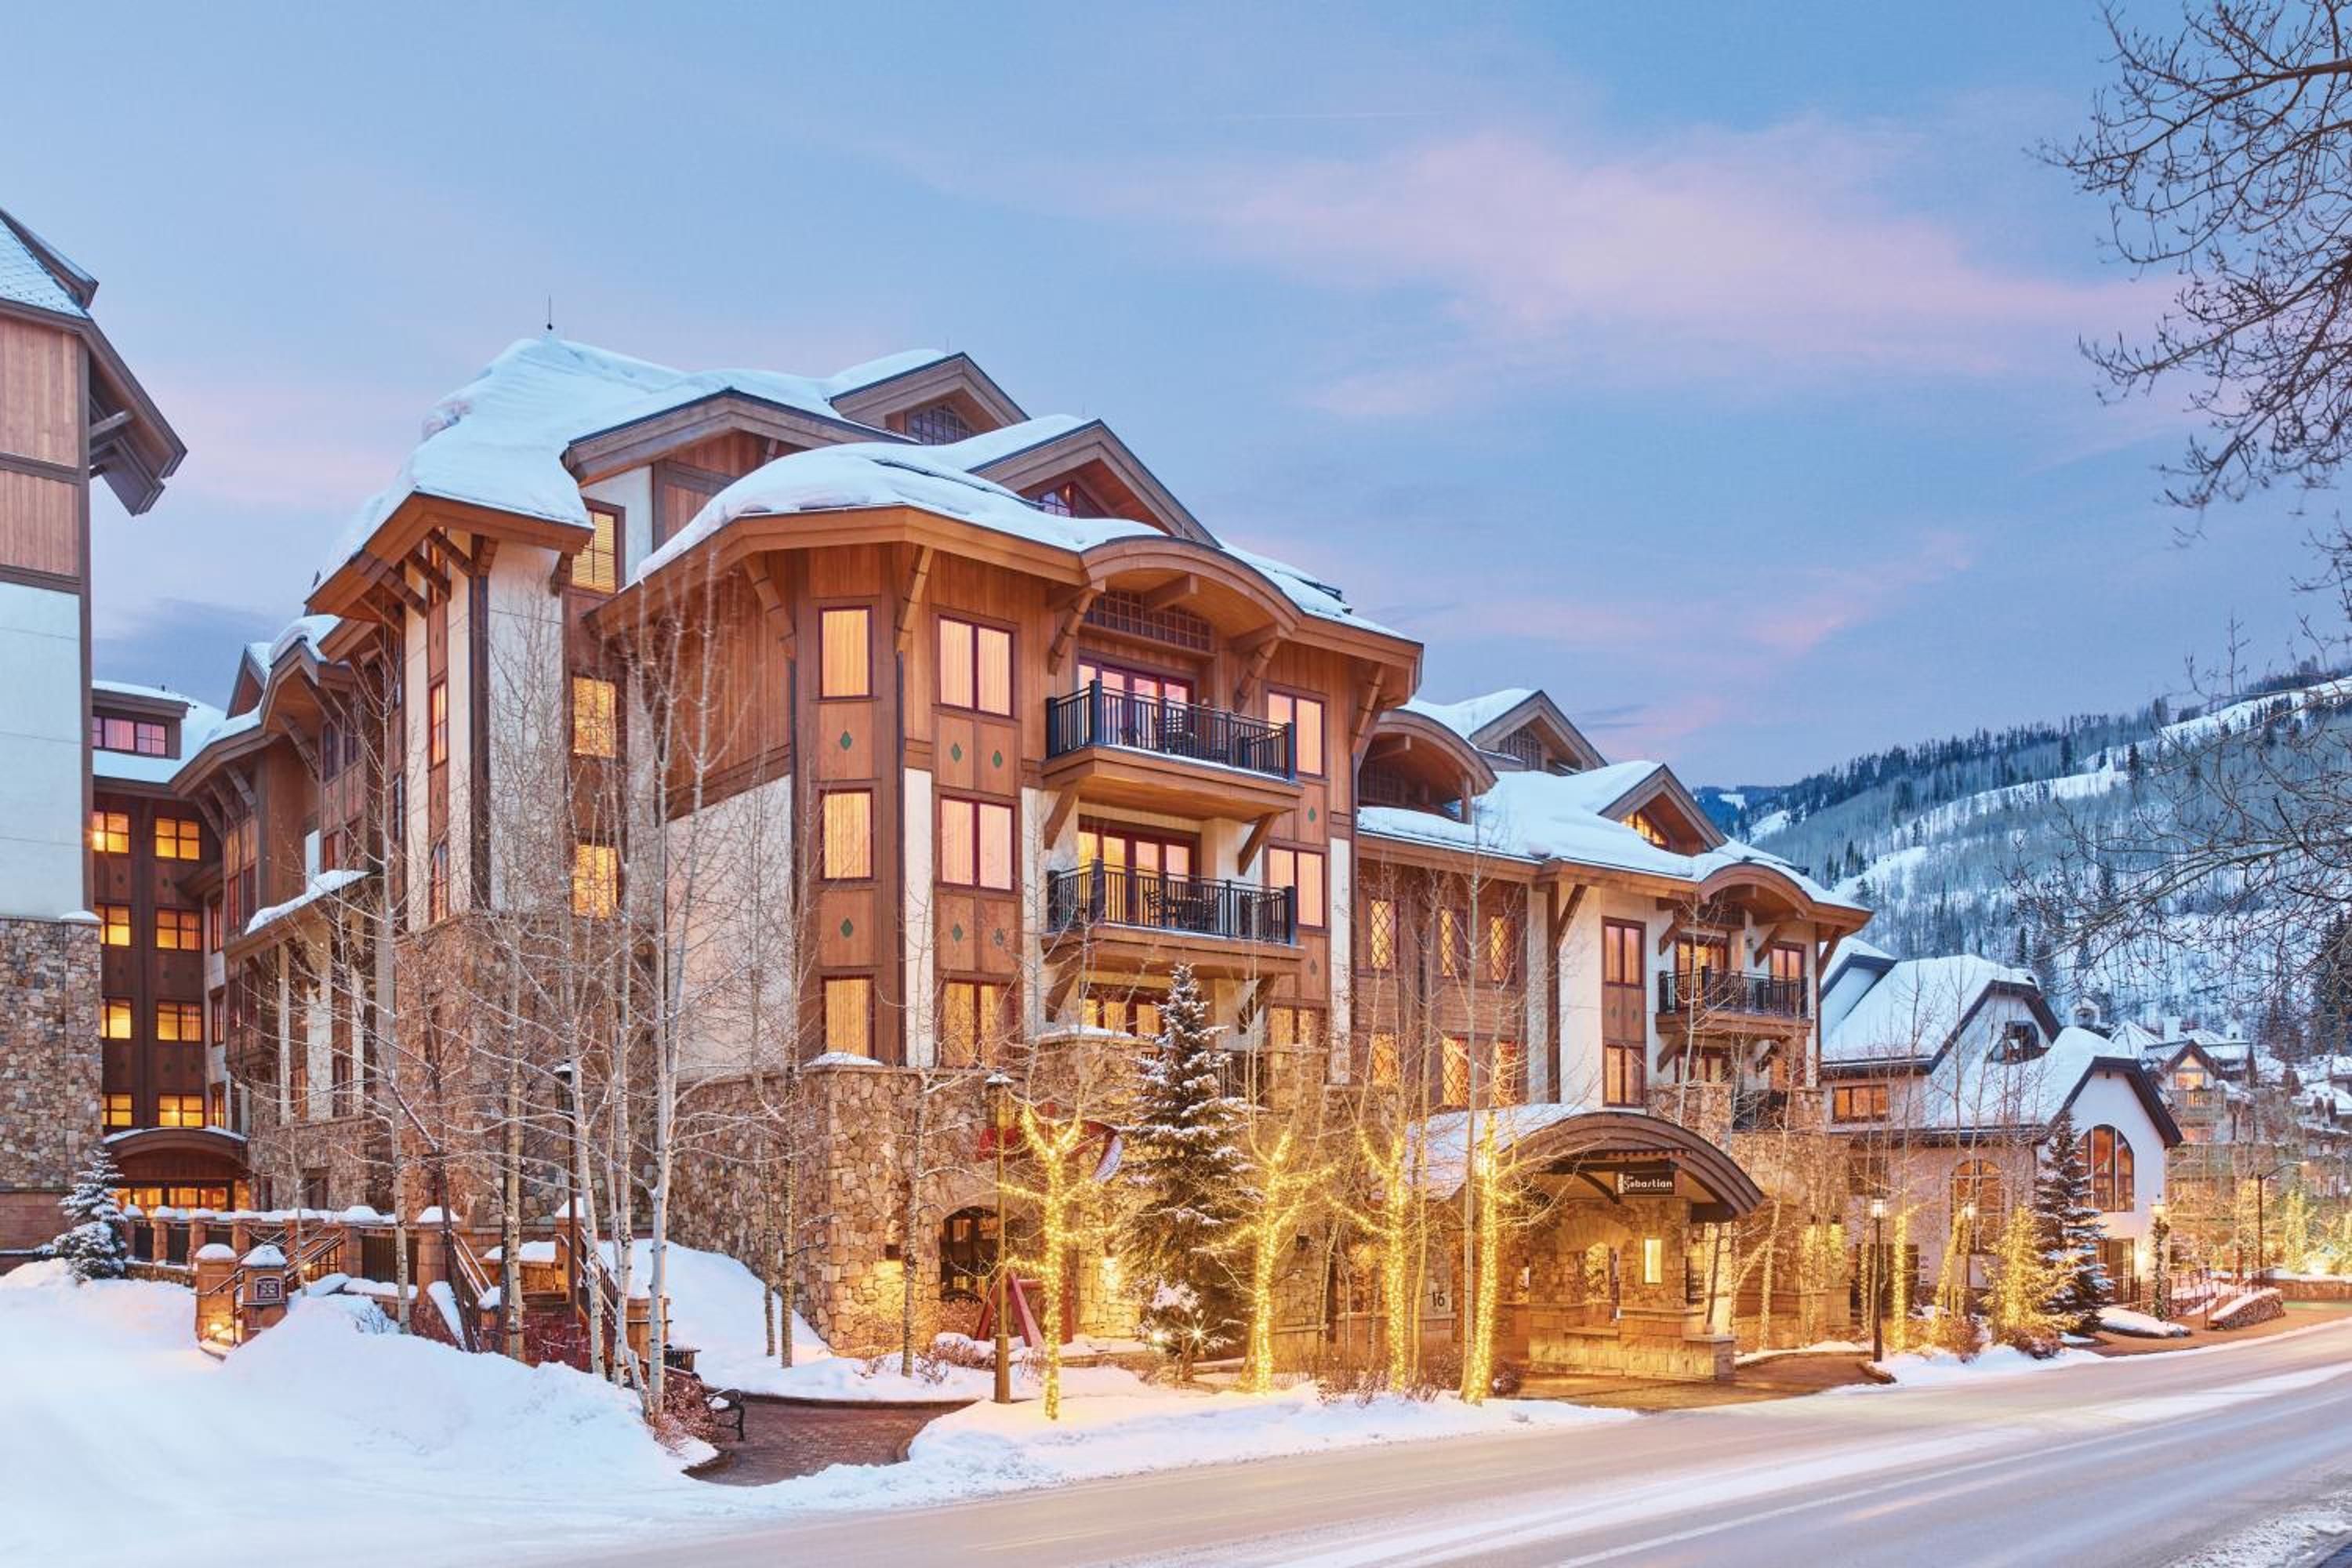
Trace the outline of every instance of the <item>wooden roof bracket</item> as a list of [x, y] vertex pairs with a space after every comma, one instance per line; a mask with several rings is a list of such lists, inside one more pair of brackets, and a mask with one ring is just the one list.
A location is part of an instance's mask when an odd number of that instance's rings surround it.
[[1354, 764], [1360, 770], [1363, 764], [1374, 734], [1374, 721], [1385, 695], [1388, 674], [1385, 666], [1375, 669], [1373, 679], [1360, 701], [1354, 722]]
[[1066, 786], [1056, 792], [1043, 826], [1041, 843], [1049, 853], [1079, 804], [1079, 791], [1074, 786]]
[[1197, 574], [1181, 574], [1140, 595], [1141, 607], [1148, 612], [1165, 610], [1195, 595], [1200, 588]]
[[364, 574], [370, 580], [392, 594], [410, 610], [421, 616], [430, 614], [430, 604], [407, 580], [404, 573], [378, 559], [369, 558], [363, 567]]
[[748, 558], [746, 571], [764, 614], [784, 648], [787, 660], [796, 658], [796, 630], [791, 612], [791, 596], [788, 579], [789, 558], [778, 552], [764, 552]]
[[1237, 712], [1246, 712], [1264, 679], [1265, 673], [1279, 646], [1280, 635], [1278, 628], [1269, 626], [1246, 641], [1236, 643], [1236, 650], [1247, 655], [1249, 663], [1234, 688], [1230, 706]]
[[908, 587], [898, 607], [896, 635], [898, 651], [902, 657], [908, 651], [915, 629], [916, 617], [924, 602], [935, 556], [935, 547], [926, 544], [919, 547]]
[[1049, 674], [1059, 674], [1076, 637], [1078, 626], [1101, 591], [1097, 585], [1087, 583], [1058, 601], [1054, 607], [1062, 617], [1048, 652], [1047, 662]]
[[1261, 852], [1276, 823], [1283, 813], [1267, 813], [1257, 819], [1239, 852], [1235, 865], [1237, 877], [1246, 875]]

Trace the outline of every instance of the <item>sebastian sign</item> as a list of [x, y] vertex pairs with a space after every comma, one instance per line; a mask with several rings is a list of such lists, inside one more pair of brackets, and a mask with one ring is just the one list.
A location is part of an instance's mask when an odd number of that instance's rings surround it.
[[1672, 1166], [1644, 1166], [1621, 1170], [1618, 1173], [1618, 1193], [1622, 1197], [1674, 1196], [1675, 1192], [1675, 1176]]

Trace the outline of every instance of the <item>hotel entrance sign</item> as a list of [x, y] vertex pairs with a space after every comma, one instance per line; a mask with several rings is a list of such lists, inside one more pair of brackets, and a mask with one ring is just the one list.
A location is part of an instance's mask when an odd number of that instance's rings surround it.
[[1671, 1166], [1646, 1166], [1621, 1170], [1618, 1173], [1618, 1192], [1620, 1196], [1674, 1196], [1675, 1192], [1675, 1172]]

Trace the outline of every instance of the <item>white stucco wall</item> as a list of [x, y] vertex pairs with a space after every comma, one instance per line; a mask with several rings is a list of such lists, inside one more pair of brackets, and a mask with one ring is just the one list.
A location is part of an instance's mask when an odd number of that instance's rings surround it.
[[0, 582], [0, 917], [54, 919], [81, 910], [85, 906], [84, 790], [87, 700], [82, 682], [81, 599], [76, 595]]

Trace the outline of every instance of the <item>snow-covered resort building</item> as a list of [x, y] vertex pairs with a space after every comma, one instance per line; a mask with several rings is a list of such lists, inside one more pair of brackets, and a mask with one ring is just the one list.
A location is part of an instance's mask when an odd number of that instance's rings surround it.
[[184, 449], [91, 314], [98, 282], [4, 210], [0, 212], [0, 802], [8, 826], [0, 835], [0, 973], [8, 983], [0, 1015], [0, 1251], [28, 1247], [56, 1232], [56, 1204], [101, 1119], [101, 925], [94, 916], [96, 863], [85, 840], [92, 821], [90, 668], [89, 480], [102, 477], [128, 512], [152, 508]]
[[[1240, 1100], [1345, 1145], [1368, 1105], [1413, 1126], [1433, 1213], [1499, 1158], [1544, 1201], [1510, 1239], [1498, 1353], [1534, 1369], [1726, 1377], [1741, 1334], [1818, 1339], [1853, 1321], [1856, 1221], [1846, 1160], [1907, 1126], [1940, 1203], [1973, 1160], [2022, 1158], [2060, 1105], [2113, 1137], [2114, 1246], [2131, 1247], [2178, 1135], [2138, 1063], [2115, 1061], [2006, 971], [1967, 970], [1970, 996], [1925, 1020], [1923, 973], [1857, 942], [1869, 911], [1721, 831], [1664, 764], [1607, 759], [1544, 691], [1521, 688], [1444, 704], [1421, 696], [1422, 645], [1360, 612], [1338, 583], [1223, 539], [1100, 420], [1030, 416], [966, 354], [911, 353], [828, 375], [674, 370], [550, 335], [518, 342], [436, 407], [393, 482], [322, 538], [315, 584], [278, 637], [235, 651], [225, 711], [145, 687], [73, 686], [97, 763], [88, 854], [58, 912], [86, 944], [87, 1113], [67, 1121], [109, 1140], [144, 1220], [298, 1209], [363, 1228], [394, 1213], [436, 1228], [399, 1261], [415, 1278], [478, 1286], [499, 1227], [639, 1229], [657, 1204], [676, 1238], [732, 1254], [772, 1279], [835, 1346], [886, 1342], [914, 1291], [925, 1326], [967, 1327], [1008, 1247], [1033, 1271], [1039, 1219], [1001, 1210], [1012, 1105], [1090, 1130], [1089, 1163], [1115, 1170], [1136, 1067], [1180, 965], [1203, 987]], [[1283, 1268], [1282, 1353], [1298, 1362], [1379, 1339], [1387, 1305], [1378, 1273], [1300, 1235]], [[1048, 1282], [1071, 1327], [1126, 1335], [1142, 1304], [1110, 1241], [1095, 1237]], [[1460, 1343], [1469, 1283], [1441, 1257], [1415, 1286], [1424, 1342]], [[383, 1279], [390, 1243], [377, 1237], [341, 1267]], [[1741, 1243], [1739, 1223], [1769, 1210], [1789, 1217]]]
[[2184, 1138], [2157, 1079], [2137, 1055], [2088, 1027], [2060, 1023], [2030, 972], [1968, 955], [1899, 960], [1858, 939], [1844, 945], [1825, 979], [1822, 1002], [1822, 1058], [1834, 1132], [1848, 1142], [1849, 1184], [1858, 1205], [1874, 1198], [1895, 1206], [1916, 1301], [1924, 1295], [1956, 1226], [1965, 1256], [1990, 1254], [2010, 1207], [2031, 1199], [2038, 1151], [2062, 1111], [2076, 1124], [2105, 1234], [2103, 1261], [2121, 1300], [2136, 1300], [2154, 1266], [2149, 1231], [2167, 1197], [2168, 1155]]

